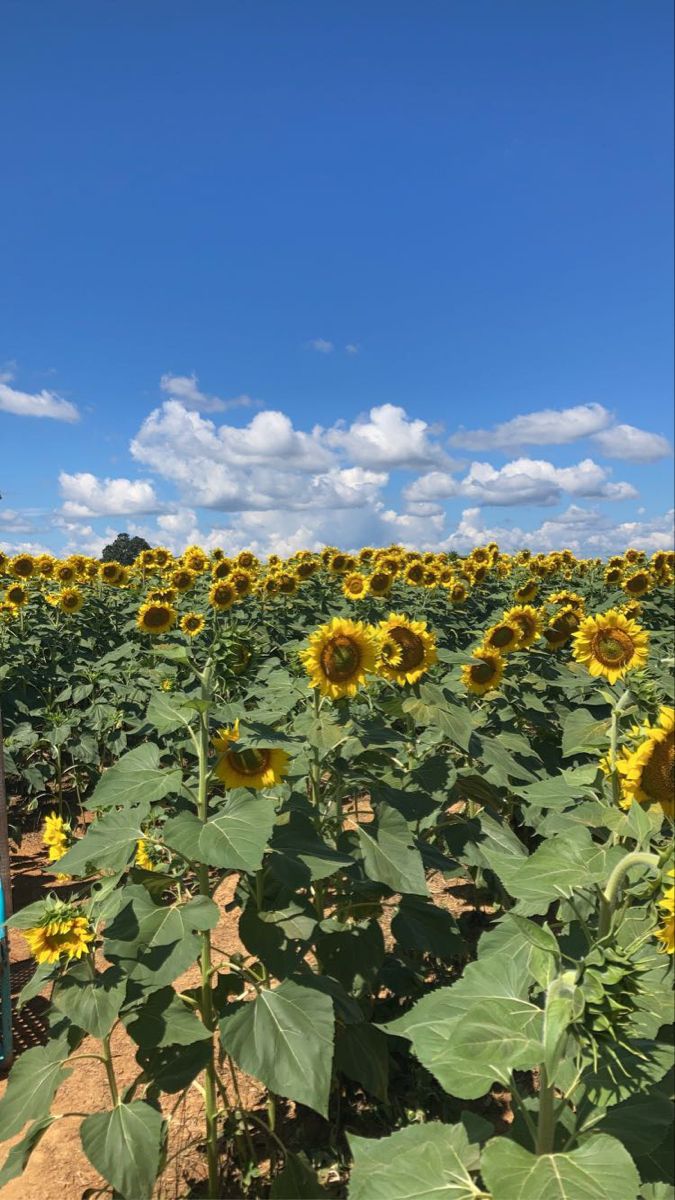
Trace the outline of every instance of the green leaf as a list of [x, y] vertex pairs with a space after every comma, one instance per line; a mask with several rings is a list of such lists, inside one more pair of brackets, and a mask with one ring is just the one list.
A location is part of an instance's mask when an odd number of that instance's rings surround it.
[[371, 1094], [386, 1104], [388, 1100], [389, 1060], [389, 1043], [385, 1034], [375, 1026], [365, 1021], [358, 1024], [345, 1025], [340, 1029], [335, 1041], [335, 1066], [341, 1072], [362, 1085]]
[[593, 1132], [602, 1132], [617, 1138], [633, 1157], [637, 1159], [657, 1148], [672, 1132], [675, 1108], [670, 1099], [655, 1090], [649, 1094], [632, 1096], [607, 1111], [600, 1121], [593, 1126]]
[[410, 1038], [417, 1057], [447, 1091], [463, 1099], [476, 1099], [486, 1093], [494, 1082], [508, 1083], [512, 1069], [530, 1069], [539, 1062], [542, 1054], [543, 1012], [527, 999], [529, 980], [517, 963], [508, 956], [495, 954], [469, 964], [460, 980], [452, 986], [440, 988], [424, 996], [410, 1011], [386, 1026], [386, 1032]]
[[23, 1173], [33, 1151], [36, 1147], [44, 1134], [54, 1121], [52, 1116], [48, 1115], [33, 1123], [28, 1129], [21, 1140], [12, 1147], [0, 1171], [0, 1190], [6, 1184]]
[[172, 792], [179, 792], [183, 776], [179, 768], [161, 769], [160, 764], [160, 749], [152, 743], [144, 743], [125, 754], [103, 774], [86, 805], [90, 808], [108, 808], [112, 806], [130, 806], [143, 802], [147, 805], [157, 802]]
[[559, 1060], [559, 1056], [564, 1045], [566, 1034], [571, 1023], [579, 1017], [583, 1011], [584, 1003], [582, 991], [576, 985], [576, 971], [567, 971], [552, 981], [547, 991], [544, 1018], [543, 1044], [544, 1050], [543, 1061], [550, 1079], [554, 1079]]
[[60, 872], [76, 877], [88, 874], [91, 866], [100, 870], [122, 870], [134, 855], [137, 841], [143, 837], [142, 822], [148, 818], [149, 808], [145, 803], [119, 811], [112, 811], [90, 824], [84, 837], [78, 840], [59, 861], [58, 868]]
[[193, 1010], [180, 1000], [173, 987], [165, 987], [152, 993], [143, 1005], [125, 1013], [123, 1020], [127, 1030], [132, 1039], [145, 1051], [155, 1048], [178, 1045], [185, 1046], [210, 1038], [209, 1032], [198, 1018]]
[[111, 966], [103, 973], [92, 970], [88, 962], [75, 964], [56, 982], [51, 1001], [77, 1026], [100, 1040], [110, 1032], [126, 995], [126, 978], [117, 966]]
[[271, 1200], [321, 1200], [328, 1195], [321, 1186], [315, 1173], [307, 1161], [304, 1155], [287, 1151], [283, 1171], [273, 1180], [269, 1195]]
[[125, 1200], [150, 1200], [159, 1169], [164, 1130], [164, 1121], [160, 1113], [146, 1102], [138, 1100], [127, 1104], [119, 1104], [110, 1112], [95, 1113], [85, 1118], [80, 1128], [81, 1141], [85, 1154], [94, 1167]]
[[618, 1140], [605, 1135], [598, 1135], [569, 1153], [535, 1155], [506, 1138], [494, 1138], [485, 1147], [481, 1161], [481, 1171], [494, 1200], [579, 1200], [637, 1200], [640, 1186], [639, 1176], [631, 1157]]
[[173, 732], [182, 726], [188, 726], [194, 710], [185, 707], [189, 699], [183, 693], [169, 693], [160, 691], [153, 693], [149, 702], [146, 716], [149, 723], [153, 725], [161, 735]]
[[474, 1200], [480, 1193], [470, 1176], [466, 1163], [473, 1155], [464, 1126], [430, 1122], [401, 1129], [387, 1137], [376, 1140], [353, 1136], [348, 1138], [354, 1161], [348, 1193], [349, 1200]]
[[609, 718], [598, 720], [586, 709], [580, 708], [573, 708], [566, 717], [563, 727], [562, 748], [562, 757], [567, 758], [577, 754], [592, 753], [597, 755], [598, 748], [606, 746], [609, 732], [610, 722]]
[[258, 1079], [273, 1092], [311, 1107], [323, 1116], [327, 1115], [333, 1053], [334, 1019], [332, 1001], [325, 995], [287, 980], [275, 989], [264, 988], [253, 1002], [244, 1003], [234, 1014], [224, 1017], [220, 1023], [222, 1045], [241, 1069]]
[[310, 820], [301, 814], [293, 812], [288, 823], [276, 825], [270, 847], [275, 852], [271, 861], [272, 868], [284, 878], [288, 877], [295, 885], [300, 886], [329, 877], [341, 868], [353, 866], [353, 860], [348, 856], [335, 850], [318, 836]]
[[161, 988], [170, 983], [194, 962], [200, 950], [200, 942], [192, 930], [212, 927], [217, 921], [218, 913], [217, 906], [205, 897], [199, 897], [183, 905], [157, 905], [143, 886], [131, 885], [124, 890], [125, 904], [107, 928], [103, 951], [108, 959], [119, 962], [130, 978], [135, 980], [149, 991]]
[[605, 848], [594, 843], [587, 828], [576, 827], [566, 832], [547, 839], [524, 861], [510, 861], [506, 855], [485, 849], [485, 857], [512, 897], [518, 900], [520, 911], [530, 914], [541, 914], [546, 912], [551, 902], [557, 899], [568, 899], [577, 888], [603, 881], [607, 874], [607, 854]]
[[161, 1090], [170, 1093], [174, 1093], [184, 1090], [205, 1068], [211, 1058], [212, 1050], [210, 1041], [201, 1040], [187, 1045], [173, 1045], [139, 1049], [136, 1056], [137, 1061], [153, 1084]]
[[412, 844], [412, 836], [407, 823], [398, 811], [390, 806], [380, 805], [375, 833], [370, 832], [374, 824], [367, 827], [359, 825], [357, 829], [363, 857], [364, 869], [369, 878], [385, 884], [395, 892], [408, 893], [423, 896], [427, 895], [427, 887], [420, 853]]
[[437, 906], [416, 896], [404, 896], [392, 921], [391, 930], [399, 945], [403, 948], [421, 953], [428, 953], [447, 960], [451, 960], [461, 954], [464, 944], [456, 923], [451, 914]]
[[24, 1052], [15, 1062], [10, 1073], [6, 1090], [0, 1101], [0, 1127], [3, 1139], [9, 1138], [20, 1132], [27, 1120], [39, 1120], [48, 1115], [53, 1098], [59, 1086], [71, 1075], [72, 1071], [63, 1067], [64, 1058], [62, 1045], [53, 1042], [45, 1046], [38, 1046]]
[[560, 952], [556, 938], [546, 923], [541, 925], [509, 911], [506, 915], [506, 920], [514, 925], [526, 940], [541, 950], [558, 958]]
[[184, 812], [166, 822], [163, 837], [166, 845], [182, 854], [190, 860], [224, 868], [252, 873], [259, 869], [276, 820], [274, 804], [268, 797], [252, 794], [248, 791], [238, 791], [204, 824], [193, 814]]

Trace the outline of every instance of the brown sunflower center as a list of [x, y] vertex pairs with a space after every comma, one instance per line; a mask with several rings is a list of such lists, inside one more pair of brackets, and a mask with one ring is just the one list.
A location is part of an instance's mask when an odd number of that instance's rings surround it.
[[496, 647], [502, 648], [510, 644], [513, 640], [515, 635], [513, 630], [504, 624], [496, 627], [491, 633], [489, 637], [490, 643]]
[[600, 630], [593, 638], [593, 652], [598, 661], [608, 668], [629, 664], [635, 652], [635, 646], [630, 635], [623, 630], [616, 628]]
[[64, 596], [62, 599], [62, 603], [64, 608], [69, 609], [76, 608], [79, 601], [79, 597], [75, 596]]
[[422, 581], [424, 577], [424, 567], [420, 564], [412, 564], [407, 571], [407, 578], [414, 583], [418, 583]]
[[377, 572], [372, 575], [370, 582], [370, 588], [375, 593], [387, 591], [390, 585], [390, 576], [383, 572]]
[[666, 799], [671, 802], [675, 787], [675, 735], [671, 734], [663, 741], [654, 743], [653, 749], [642, 775], [642, 785], [645, 792], [656, 800]]
[[646, 588], [648, 580], [642, 575], [636, 575], [626, 581], [626, 590], [631, 593], [640, 595]]
[[253, 749], [249, 748], [241, 751], [228, 750], [226, 757], [231, 767], [239, 774], [246, 776], [254, 776], [267, 770], [270, 762], [271, 753], [270, 749]]
[[160, 628], [165, 625], [169, 617], [169, 614], [166, 608], [160, 605], [153, 605], [144, 613], [144, 623], [147, 628]]
[[471, 677], [473, 682], [482, 685], [491, 681], [494, 676], [495, 672], [494, 666], [490, 663], [486, 661], [482, 661], [471, 665]]
[[330, 639], [321, 651], [320, 658], [321, 666], [324, 674], [332, 683], [340, 683], [350, 679], [355, 675], [361, 665], [361, 652], [357, 643], [350, 637], [344, 634], [338, 634]]
[[424, 642], [415, 632], [404, 626], [397, 626], [389, 631], [389, 635], [401, 649], [401, 669], [406, 672], [417, 669], [424, 662], [425, 652]]

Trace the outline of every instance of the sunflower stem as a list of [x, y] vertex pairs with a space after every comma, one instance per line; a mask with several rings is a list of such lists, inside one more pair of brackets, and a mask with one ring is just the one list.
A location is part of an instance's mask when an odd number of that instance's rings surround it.
[[624, 856], [613, 870], [609, 877], [600, 899], [600, 912], [598, 930], [598, 937], [600, 941], [609, 933], [620, 890], [621, 884], [625, 874], [634, 866], [641, 865], [649, 866], [654, 870], [658, 870], [660, 866], [660, 859], [658, 855], [645, 852], [634, 851]]
[[619, 720], [620, 714], [626, 706], [630, 697], [630, 690], [626, 688], [612, 709], [610, 733], [609, 763], [611, 776], [613, 797], [615, 803], [619, 805], [621, 788], [616, 766], [618, 742]]

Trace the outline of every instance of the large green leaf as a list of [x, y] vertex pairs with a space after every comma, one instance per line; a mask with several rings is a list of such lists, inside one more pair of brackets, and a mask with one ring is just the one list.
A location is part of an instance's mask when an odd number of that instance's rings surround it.
[[348, 1193], [349, 1200], [473, 1200], [482, 1193], [473, 1182], [466, 1164], [473, 1160], [474, 1154], [463, 1126], [431, 1123], [409, 1126], [378, 1140], [349, 1136], [354, 1161]]
[[125, 889], [125, 903], [107, 929], [103, 952], [112, 961], [118, 961], [130, 977], [149, 991], [161, 988], [170, 983], [194, 962], [200, 950], [200, 943], [193, 931], [214, 927], [219, 915], [217, 906], [205, 897], [198, 897], [183, 905], [158, 905], [141, 885], [132, 885]]
[[252, 873], [261, 866], [263, 856], [273, 830], [276, 814], [273, 802], [263, 795], [253, 795], [248, 791], [238, 791], [204, 824], [193, 814], [184, 812], [166, 822], [164, 829], [164, 840], [167, 846], [176, 850], [190, 860], [224, 868]]
[[[33, 1151], [36, 1147], [44, 1134], [54, 1121], [54, 1117], [47, 1115], [34, 1122], [27, 1130], [22, 1139], [12, 1147], [0, 1171], [0, 1190], [6, 1184], [23, 1173]], [[3, 1137], [5, 1136], [3, 1127]]]
[[188, 1007], [178, 996], [173, 987], [168, 986], [151, 993], [143, 1004], [126, 1013], [123, 1018], [127, 1030], [132, 1039], [145, 1051], [154, 1048], [179, 1045], [185, 1046], [211, 1038], [209, 1032], [197, 1017], [194, 1010]]
[[164, 769], [160, 768], [160, 749], [152, 743], [144, 743], [125, 754], [103, 774], [86, 805], [91, 808], [108, 808], [112, 806], [126, 806], [144, 803], [148, 805], [160, 800], [170, 793], [180, 791], [182, 776], [180, 768], [175, 767]]
[[527, 998], [529, 979], [517, 962], [502, 955], [490, 955], [469, 965], [462, 978], [451, 987], [437, 989], [417, 1002], [409, 1012], [386, 1026], [387, 1032], [410, 1038], [416, 1056], [448, 1092], [465, 1099], [475, 1099], [483, 1095], [495, 1081], [508, 1083], [512, 1069], [530, 1069], [539, 1062], [542, 1054], [543, 1012]]
[[406, 949], [422, 953], [429, 953], [449, 961], [461, 954], [464, 944], [455, 920], [448, 911], [416, 896], [404, 896], [391, 924], [391, 931], [399, 945]]
[[367, 1021], [351, 1024], [341, 1027], [336, 1037], [335, 1050], [335, 1062], [336, 1068], [352, 1079], [358, 1082], [370, 1093], [386, 1104], [388, 1100], [389, 1058], [389, 1041], [382, 1031]]
[[108, 1181], [124, 1200], [150, 1200], [159, 1168], [164, 1129], [164, 1122], [160, 1113], [148, 1103], [139, 1100], [126, 1104], [119, 1104], [112, 1111], [95, 1113], [85, 1118], [80, 1128], [81, 1141], [85, 1154], [96, 1170]]
[[592, 841], [590, 832], [585, 827], [575, 827], [567, 832], [547, 839], [524, 861], [513, 861], [506, 855], [487, 847], [484, 852], [490, 866], [500, 878], [510, 895], [519, 901], [518, 911], [526, 915], [545, 914], [551, 902], [557, 899], [566, 899], [573, 895], [575, 889], [601, 882], [608, 873], [607, 850]]
[[481, 1171], [494, 1200], [637, 1200], [640, 1187], [639, 1176], [630, 1155], [616, 1138], [598, 1134], [570, 1153], [535, 1155], [506, 1138], [494, 1138], [484, 1147], [481, 1163]]
[[118, 811], [112, 811], [90, 824], [84, 837], [78, 840], [59, 861], [58, 871], [76, 877], [88, 874], [91, 866], [100, 870], [122, 870], [129, 862], [135, 853], [137, 841], [143, 837], [142, 824], [147, 818], [149, 811], [148, 803], [144, 803]]
[[327, 1194], [320, 1184], [315, 1173], [312, 1169], [304, 1156], [287, 1151], [284, 1166], [280, 1174], [273, 1180], [269, 1195], [271, 1200], [322, 1200]]
[[124, 1000], [127, 981], [119, 967], [111, 966], [103, 973], [93, 970], [87, 962], [81, 962], [71, 967], [68, 972], [57, 981], [51, 1000], [57, 1008], [66, 1014], [73, 1023], [96, 1038], [103, 1038], [110, 1032]]
[[292, 813], [287, 823], [280, 823], [275, 827], [270, 847], [274, 852], [270, 865], [274, 871], [294, 886], [303, 886], [311, 882], [329, 877], [341, 868], [352, 866], [354, 861], [348, 856], [336, 850], [317, 835], [315, 828], [307, 817], [299, 813]]
[[182, 693], [168, 693], [160, 691], [152, 694], [149, 702], [147, 712], [147, 719], [161, 735], [173, 732], [182, 726], [188, 726], [194, 715], [194, 710], [185, 706], [189, 702], [189, 698]]
[[6, 1090], [0, 1101], [0, 1129], [4, 1140], [20, 1132], [27, 1120], [39, 1120], [48, 1115], [52, 1100], [59, 1086], [71, 1075], [72, 1071], [63, 1067], [63, 1047], [54, 1041], [45, 1046], [34, 1047], [24, 1052], [15, 1062], [10, 1073]]
[[407, 823], [402, 815], [390, 805], [381, 805], [378, 810], [377, 829], [375, 834], [373, 827], [358, 826], [357, 830], [363, 856], [364, 869], [368, 877], [386, 885], [396, 892], [426, 896], [427, 888], [420, 852], [412, 844], [413, 839]]
[[309, 1106], [323, 1115], [327, 1115], [333, 1053], [334, 1019], [332, 1001], [325, 995], [287, 980], [275, 989], [264, 989], [253, 1002], [244, 1003], [236, 1012], [223, 1018], [220, 1023], [222, 1045], [240, 1068], [261, 1081], [271, 1091]]

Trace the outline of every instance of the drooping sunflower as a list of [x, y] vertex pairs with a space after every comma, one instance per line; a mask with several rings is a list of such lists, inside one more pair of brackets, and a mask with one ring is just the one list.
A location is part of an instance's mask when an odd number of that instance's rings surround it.
[[[671, 886], [666, 891], [657, 906], [663, 911], [663, 925], [655, 934], [656, 938], [662, 943], [661, 950], [669, 954], [675, 954], [675, 887]], [[671, 878], [675, 875], [675, 871], [671, 870], [667, 873]]]
[[578, 629], [581, 617], [578, 611], [571, 604], [560, 609], [551, 619], [543, 632], [543, 637], [549, 650], [557, 649], [568, 642], [574, 632]]
[[233, 744], [239, 741], [239, 723], [237, 719], [233, 727], [220, 729], [217, 737], [213, 739], [213, 744], [219, 755], [215, 768], [216, 777], [228, 788], [244, 787], [259, 790], [273, 786], [281, 782], [288, 770], [288, 754], [282, 749], [262, 748], [233, 749]]
[[362, 598], [368, 594], [369, 586], [367, 577], [359, 572], [352, 572], [344, 576], [342, 588], [343, 593], [347, 599], [354, 600]]
[[64, 959], [78, 959], [89, 952], [90, 945], [95, 936], [88, 919], [74, 905], [54, 900], [49, 903], [39, 924], [23, 931], [31, 952], [39, 964], [45, 963], [52, 964]]
[[137, 617], [137, 626], [143, 632], [156, 636], [167, 632], [175, 625], [177, 618], [177, 613], [175, 608], [167, 602], [154, 601], [144, 603], [139, 610]]
[[618, 610], [613, 609], [596, 616], [586, 617], [573, 637], [573, 657], [585, 666], [592, 676], [605, 676], [612, 685], [629, 670], [643, 667], [647, 663], [649, 634]]
[[639, 730], [642, 739], [632, 751], [626, 751], [617, 759], [617, 769], [621, 779], [622, 793], [621, 806], [628, 809], [633, 799], [644, 805], [658, 803], [671, 820], [675, 814], [675, 708], [662, 706], [656, 725], [646, 725]]
[[647, 570], [642, 569], [633, 572], [624, 578], [621, 586], [625, 593], [632, 598], [639, 598], [643, 596], [650, 590], [651, 582], [650, 576]]
[[483, 648], [507, 655], [518, 648], [521, 642], [522, 632], [520, 625], [515, 621], [502, 620], [492, 626], [485, 632], [483, 640]]
[[605, 581], [608, 586], [619, 586], [623, 577], [623, 567], [618, 565], [609, 565], [605, 571], [604, 576]]
[[208, 595], [209, 604], [218, 611], [227, 611], [233, 606], [237, 599], [237, 594], [232, 583], [228, 581], [215, 581], [209, 590]]
[[468, 691], [477, 695], [481, 695], [498, 687], [504, 675], [505, 663], [501, 655], [494, 651], [481, 648], [473, 651], [472, 657], [477, 661], [465, 665], [462, 669], [462, 679]]
[[205, 622], [205, 618], [202, 613], [194, 612], [188, 612], [180, 619], [180, 627], [183, 633], [192, 638], [201, 633], [204, 628]]
[[401, 653], [401, 660], [399, 664], [388, 663], [380, 658], [378, 672], [385, 678], [400, 685], [414, 683], [436, 663], [437, 659], [436, 641], [432, 633], [428, 632], [425, 620], [411, 620], [402, 614], [392, 613], [379, 624], [380, 638], [392, 640], [399, 646]]
[[135, 862], [136, 866], [147, 871], [154, 871], [156, 867], [155, 862], [148, 852], [149, 846], [148, 842], [144, 839], [139, 839], [136, 844]]
[[29, 601], [29, 592], [19, 583], [10, 585], [5, 592], [5, 600], [15, 608], [19, 608], [25, 606]]
[[521, 629], [522, 635], [518, 649], [527, 649], [540, 637], [542, 625], [541, 614], [532, 605], [517, 605], [506, 611], [503, 616], [502, 620], [508, 622], [516, 622]]
[[80, 611], [84, 602], [84, 597], [81, 591], [76, 588], [63, 588], [59, 596], [59, 606], [63, 612], [69, 615], [73, 615]]
[[310, 684], [332, 699], [355, 695], [359, 687], [365, 684], [367, 674], [374, 672], [378, 655], [378, 636], [375, 630], [363, 623], [341, 618], [334, 618], [310, 635], [307, 647], [300, 656], [309, 676]]

